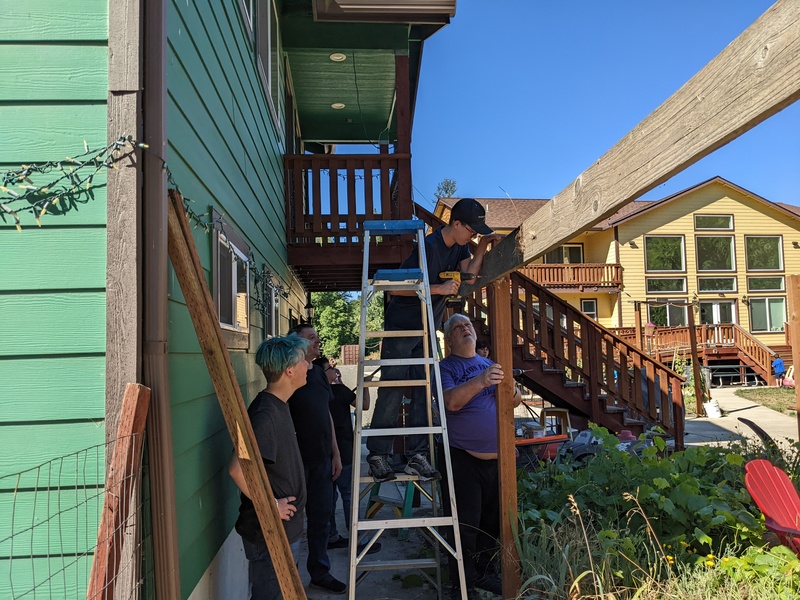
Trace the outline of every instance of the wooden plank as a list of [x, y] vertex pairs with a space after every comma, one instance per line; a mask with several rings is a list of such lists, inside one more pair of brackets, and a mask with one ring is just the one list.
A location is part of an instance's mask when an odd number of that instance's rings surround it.
[[497, 387], [498, 457], [500, 510], [500, 540], [502, 549], [501, 560], [503, 579], [503, 596], [510, 598], [515, 597], [521, 584], [521, 575], [512, 524], [518, 523], [517, 512], [517, 493], [514, 416], [513, 398], [514, 394], [514, 382], [511, 372], [513, 364], [511, 330], [512, 332], [511, 307], [509, 300], [509, 279], [505, 277], [496, 281], [488, 287], [489, 323], [491, 334], [491, 346], [494, 350], [496, 362], [502, 366], [506, 374], [505, 379]]
[[107, 20], [108, 0], [82, 0], [76, 3], [64, 2], [57, 0], [27, 0], [23, 3], [13, 0], [0, 0], [0, 12], [3, 16], [3, 26], [0, 30], [0, 42], [17, 41], [39, 41], [43, 40], [54, 41], [105, 41], [108, 35]]
[[62, 45], [37, 45], [25, 44], [23, 45], [0, 45], [0, 62], [3, 66], [4, 79], [14, 84], [0, 86], [0, 101], [54, 101], [58, 100], [79, 101], [89, 100], [105, 102], [107, 95], [108, 63], [108, 49], [104, 46]]
[[274, 498], [230, 360], [224, 344], [215, 309], [196, 254], [190, 228], [183, 209], [182, 198], [173, 190], [170, 194], [168, 228], [169, 256], [186, 298], [205, 357], [208, 370], [215, 385], [221, 408], [247, 483], [277, 575], [284, 596], [302, 599], [306, 597], [277, 509]]
[[[786, 283], [788, 298], [790, 340], [800, 340], [800, 275], [796, 274], [788, 275]], [[796, 371], [800, 372], [800, 343], [793, 343], [791, 347], [792, 351], [792, 361]], [[800, 386], [796, 386], [795, 391], [797, 415], [798, 435], [800, 439]]]
[[113, 598], [125, 536], [124, 524], [128, 521], [133, 491], [139, 478], [144, 432], [150, 400], [150, 389], [139, 384], [128, 384], [125, 390], [112, 458], [106, 477], [105, 494], [89, 586], [86, 595], [87, 599], [102, 598]]
[[62, 354], [68, 349], [70, 353], [100, 353], [105, 351], [105, 292], [77, 292], [46, 294], [22, 293], [0, 298], [0, 328], [7, 343], [0, 344], [0, 356], [13, 356], [22, 357], [35, 355]]
[[0, 424], [11, 421], [19, 421], [23, 415], [26, 422], [47, 422], [55, 418], [67, 420], [82, 419], [91, 419], [102, 421], [104, 417], [105, 361], [103, 356], [54, 357], [36, 356], [29, 358], [0, 360]]
[[800, 4], [794, 0], [780, 0], [668, 99], [540, 210], [526, 220], [486, 255], [480, 274], [480, 283], [462, 286], [460, 293], [465, 294], [531, 261], [571, 239], [692, 164], [746, 132], [800, 98]]

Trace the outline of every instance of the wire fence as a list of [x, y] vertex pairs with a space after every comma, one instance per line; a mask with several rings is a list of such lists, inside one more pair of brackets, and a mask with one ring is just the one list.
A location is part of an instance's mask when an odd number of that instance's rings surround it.
[[[126, 466], [125, 473], [111, 489], [105, 490], [106, 457], [112, 455], [115, 445], [124, 437], [57, 458], [25, 471], [0, 477], [0, 599], [119, 599], [154, 598], [153, 584], [152, 536], [150, 525], [148, 472], [146, 460]], [[115, 523], [111, 536], [104, 534], [98, 540], [98, 528], [107, 494], [129, 495], [130, 502], [127, 521]], [[92, 576], [92, 566], [97, 547], [109, 546], [116, 560], [104, 563], [118, 566], [117, 572], [95, 574], [100, 586], [94, 586], [91, 596], [87, 596]]]

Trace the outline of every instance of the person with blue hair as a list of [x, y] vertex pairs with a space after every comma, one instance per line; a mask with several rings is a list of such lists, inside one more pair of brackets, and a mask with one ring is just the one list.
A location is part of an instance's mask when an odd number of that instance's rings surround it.
[[[262, 370], [267, 382], [266, 388], [258, 394], [248, 408], [248, 413], [262, 459], [274, 494], [275, 500], [294, 559], [297, 564], [307, 493], [302, 460], [288, 403], [289, 399], [297, 389], [305, 385], [309, 366], [305, 356], [310, 342], [295, 335], [270, 339], [259, 344], [254, 361]], [[282, 597], [277, 577], [238, 457], [234, 454], [229, 465], [229, 473], [241, 492], [241, 503], [235, 529], [242, 538], [245, 554], [248, 561], [252, 600], [276, 600]]]

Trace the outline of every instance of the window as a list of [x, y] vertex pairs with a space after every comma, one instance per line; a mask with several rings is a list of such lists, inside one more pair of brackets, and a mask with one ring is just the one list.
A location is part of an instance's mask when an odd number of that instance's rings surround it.
[[[648, 304], [648, 320], [657, 326], [663, 327], [668, 326], [674, 327], [679, 326], [687, 326], [688, 320], [686, 309], [686, 299], [667, 299], [664, 304]], [[681, 305], [669, 304], [671, 302], [681, 303]]]
[[686, 278], [646, 278], [646, 287], [648, 293], [665, 293], [686, 292]]
[[785, 287], [784, 276], [780, 276], [778, 277], [748, 277], [747, 280], [748, 292], [768, 291], [784, 291]]
[[257, 8], [256, 55], [258, 68], [264, 90], [279, 134], [283, 136], [283, 127], [277, 126], [282, 122], [281, 103], [281, 97], [283, 90], [281, 75], [280, 38], [276, 8], [274, 0], [259, 0]]
[[256, 0], [239, 0], [240, 9], [242, 13], [247, 32], [252, 43], [252, 38], [254, 30], [254, 21], [256, 6]]
[[249, 348], [249, 317], [250, 299], [249, 247], [244, 241], [222, 217], [218, 212], [214, 211], [213, 215], [216, 225], [214, 233], [214, 260], [213, 269], [214, 299], [217, 307], [219, 322], [224, 334], [225, 340], [229, 348]]
[[698, 292], [735, 292], [737, 288], [736, 285], [736, 278], [732, 277], [698, 277]]
[[597, 320], [597, 299], [581, 299], [581, 311], [591, 318]]
[[745, 236], [745, 242], [747, 269], [749, 271], [778, 271], [783, 270], [782, 251], [782, 240], [781, 236]]
[[685, 265], [684, 240], [683, 236], [645, 236], [645, 260], [646, 270], [650, 272], [669, 271], [685, 271]]
[[578, 264], [583, 263], [583, 246], [574, 244], [566, 244], [544, 255], [544, 264]]
[[733, 236], [696, 236], [696, 245], [697, 267], [698, 271], [734, 271], [734, 247]]
[[266, 304], [264, 312], [264, 332], [266, 337], [276, 336], [280, 335], [280, 316], [281, 296], [280, 292], [270, 279], [265, 286], [265, 302]]
[[733, 230], [733, 219], [732, 215], [694, 215], [694, 224], [695, 230]]
[[752, 298], [749, 300], [750, 310], [750, 330], [753, 332], [780, 332], [784, 330], [784, 323], [786, 320], [786, 313], [785, 298], [781, 297], [773, 297], [771, 298]]

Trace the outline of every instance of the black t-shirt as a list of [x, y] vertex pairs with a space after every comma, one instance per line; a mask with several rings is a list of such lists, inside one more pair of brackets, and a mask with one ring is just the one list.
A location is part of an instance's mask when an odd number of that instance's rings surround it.
[[[442, 226], [432, 233], [425, 237], [425, 249], [429, 283], [436, 284], [446, 282], [438, 275], [443, 271], [455, 271], [460, 270], [460, 263], [465, 259], [472, 257], [467, 246], [455, 244], [451, 247], [447, 247], [442, 236]], [[419, 298], [415, 296], [392, 296], [385, 312], [385, 330], [418, 330], [422, 328], [421, 304]], [[440, 327], [445, 310], [446, 296], [438, 295], [431, 296], [435, 329]], [[410, 255], [402, 264], [400, 268], [407, 269], [419, 268], [419, 254], [416, 246]]]
[[297, 439], [301, 454], [305, 465], [317, 465], [327, 460], [331, 460], [332, 452], [332, 443], [331, 420], [329, 409], [330, 402], [333, 398], [333, 393], [322, 368], [317, 365], [313, 365], [312, 369], [308, 371], [306, 385], [296, 391], [290, 398], [288, 403], [297, 434]]
[[[265, 390], [258, 394], [248, 409], [248, 414], [275, 498], [295, 497], [296, 512], [289, 521], [282, 521], [290, 544], [300, 538], [303, 531], [303, 517], [306, 500], [305, 474], [292, 419], [287, 404], [269, 392]], [[235, 526], [237, 532], [249, 542], [260, 545], [266, 545], [253, 503], [247, 496], [241, 494], [240, 514]]]
[[336, 438], [341, 457], [342, 465], [352, 464], [353, 456], [353, 430], [351, 416], [351, 403], [356, 399], [356, 394], [346, 386], [342, 384], [332, 384], [333, 398], [330, 403], [330, 413], [333, 420]]

